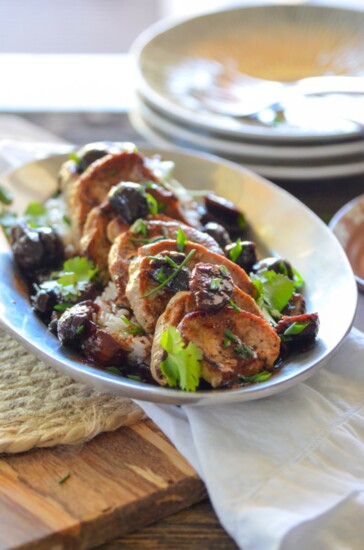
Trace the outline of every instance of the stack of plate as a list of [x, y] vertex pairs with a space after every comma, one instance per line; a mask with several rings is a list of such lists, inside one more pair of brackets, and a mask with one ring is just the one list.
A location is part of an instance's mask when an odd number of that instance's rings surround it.
[[[162, 21], [148, 29], [137, 39], [132, 49], [138, 72], [135, 106], [130, 115], [131, 122], [141, 135], [157, 146], [174, 145], [210, 152], [240, 163], [266, 177], [277, 180], [306, 180], [345, 177], [364, 173], [364, 12], [296, 2], [292, 4], [242, 7], [212, 12], [178, 22]], [[244, 112], [237, 111], [236, 98], [241, 99]], [[325, 75], [326, 80], [311, 78]], [[350, 78], [338, 79], [339, 74]]]

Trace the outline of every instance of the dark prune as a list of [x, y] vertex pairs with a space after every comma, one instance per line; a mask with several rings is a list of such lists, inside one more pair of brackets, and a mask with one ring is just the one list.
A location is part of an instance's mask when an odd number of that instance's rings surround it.
[[99, 311], [99, 307], [92, 301], [88, 300], [75, 305], [64, 312], [58, 321], [57, 328], [58, 338], [63, 345], [68, 346], [76, 350], [81, 350], [83, 341], [92, 331], [96, 329], [96, 326], [93, 322], [93, 315]]
[[221, 270], [220, 266], [209, 264], [197, 263], [193, 270], [190, 282], [190, 287], [195, 299], [197, 309], [204, 311], [215, 311], [223, 307], [229, 303], [234, 291], [234, 284], [230, 275], [226, 272]]
[[78, 160], [77, 169], [77, 173], [81, 174], [94, 162], [99, 159], [109, 154], [112, 149], [110, 145], [106, 142], [95, 142], [87, 145], [78, 150], [75, 154]]
[[173, 278], [164, 285], [164, 288], [176, 292], [189, 289], [190, 270], [186, 267], [182, 267], [177, 274], [178, 267], [184, 260], [186, 258], [185, 254], [172, 251], [165, 254], [160, 254], [160, 256], [152, 259], [150, 262], [150, 268], [149, 275], [152, 279], [160, 284], [164, 283], [169, 277], [175, 274]]
[[231, 240], [228, 232], [222, 225], [215, 222], [209, 222], [200, 228], [201, 231], [208, 234], [215, 239], [215, 241], [219, 244], [222, 249], [231, 243]]
[[241, 236], [242, 233], [246, 226], [246, 222], [244, 214], [241, 210], [238, 209], [234, 203], [213, 193], [208, 193], [204, 199], [205, 213], [202, 217], [201, 221], [205, 224], [211, 221], [222, 225], [228, 232], [232, 236]]
[[60, 265], [64, 257], [64, 249], [63, 244], [58, 234], [51, 227], [41, 227], [33, 228], [24, 222], [13, 227], [10, 235], [12, 251], [16, 262], [25, 275], [32, 275], [33, 273], [56, 268]]
[[87, 359], [104, 366], [118, 365], [122, 361], [126, 354], [125, 352], [111, 335], [101, 328], [96, 328], [94, 331], [82, 341], [82, 350]]
[[149, 210], [148, 207], [148, 203], [142, 188], [140, 184], [129, 182], [122, 182], [112, 188], [108, 196], [108, 199], [111, 206], [126, 224], [131, 224], [139, 218], [143, 218], [148, 215]]
[[250, 273], [257, 260], [256, 248], [256, 244], [251, 241], [238, 241], [227, 245], [224, 250], [227, 257], [228, 258], [241, 267], [248, 273]]
[[278, 322], [275, 329], [277, 333], [281, 338], [282, 342], [291, 349], [304, 350], [310, 347], [314, 342], [318, 334], [319, 326], [319, 318], [317, 313], [306, 314], [290, 316], [284, 316]]
[[263, 259], [256, 263], [252, 266], [252, 270], [255, 274], [263, 271], [270, 270], [287, 276], [288, 278], [293, 279], [294, 275], [293, 270], [291, 264], [287, 260], [280, 258], [270, 257], [266, 257], [268, 258]]
[[306, 304], [305, 299], [303, 295], [299, 293], [294, 293], [290, 299], [285, 307], [282, 311], [282, 315], [289, 316], [300, 315], [306, 313]]

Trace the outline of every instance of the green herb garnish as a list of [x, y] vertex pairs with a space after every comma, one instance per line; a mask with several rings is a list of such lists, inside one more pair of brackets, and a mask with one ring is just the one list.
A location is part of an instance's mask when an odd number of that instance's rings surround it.
[[161, 345], [167, 353], [167, 358], [160, 363], [160, 368], [167, 380], [168, 385], [172, 387], [179, 387], [183, 390], [188, 391], [195, 391], [199, 383], [201, 375], [201, 370], [202, 352], [194, 343], [190, 342], [185, 346], [180, 333], [175, 327], [171, 326], [162, 334], [160, 342]]
[[296, 269], [292, 268], [293, 273], [294, 277], [293, 279], [296, 291], [300, 291], [303, 289], [305, 282], [302, 276]]
[[140, 376], [132, 374], [127, 374], [126, 377], [127, 378], [134, 381], [141, 382], [142, 382], [142, 378]]
[[71, 220], [69, 216], [68, 215], [64, 215], [62, 219], [63, 219], [64, 223], [68, 224], [66, 225], [71, 225]]
[[59, 304], [56, 304], [53, 309], [56, 311], [63, 313], [65, 311], [74, 305], [74, 303], [69, 303], [63, 302]]
[[250, 275], [252, 280], [258, 291], [257, 303], [266, 315], [269, 321], [274, 322], [274, 319], [281, 317], [280, 313], [288, 303], [295, 289], [295, 285], [293, 281], [286, 276], [280, 273], [277, 273], [271, 270], [267, 270], [260, 273]]
[[256, 352], [250, 348], [247, 344], [243, 343], [231, 330], [225, 328], [224, 332], [223, 347], [229, 347], [234, 344], [233, 350], [238, 356], [243, 358], [247, 357], [254, 358], [256, 357]]
[[222, 279], [220, 278], [212, 278], [210, 282], [210, 290], [215, 290], [219, 289], [220, 285], [222, 281]]
[[240, 238], [238, 238], [234, 245], [229, 251], [229, 257], [234, 263], [238, 259], [242, 252], [243, 248]]
[[239, 376], [240, 381], [244, 383], [260, 383], [265, 381], [271, 377], [272, 376], [272, 372], [268, 371], [262, 371], [262, 372], [252, 375], [248, 375], [244, 376], [244, 375]]
[[242, 311], [240, 309], [231, 298], [229, 301], [229, 305], [234, 309], [234, 311], [238, 312]]
[[51, 279], [40, 284], [39, 287], [43, 290], [48, 291], [53, 290], [58, 294], [65, 298], [65, 302], [57, 305], [53, 308], [57, 311], [64, 311], [73, 304], [68, 302], [75, 302], [80, 294], [85, 290], [88, 283], [96, 276], [98, 269], [91, 261], [83, 257], [75, 257], [65, 261], [61, 271], [52, 273], [52, 277]]
[[159, 211], [159, 206], [157, 200], [149, 193], [145, 193], [145, 197], [147, 201], [149, 213], [152, 215], [157, 215]]
[[13, 200], [11, 193], [1, 185], [0, 186], [0, 202], [5, 205], [8, 206], [12, 204]]
[[148, 229], [147, 225], [143, 219], [139, 218], [134, 222], [130, 228], [131, 232], [135, 234], [140, 234], [146, 237], [148, 233]]
[[194, 254], [196, 251], [196, 249], [192, 249], [188, 254], [181, 264], [175, 269], [171, 275], [164, 280], [161, 284], [144, 295], [143, 294], [142, 298], [145, 298], [150, 296], [157, 292], [161, 289], [174, 278], [176, 277], [176, 276], [182, 269]]
[[237, 224], [240, 230], [244, 229], [246, 225], [246, 221], [245, 217], [243, 213], [240, 213], [237, 219]]
[[121, 316], [121, 320], [129, 327], [124, 331], [131, 335], [140, 335], [144, 334], [144, 330], [141, 326], [136, 323], [132, 322], [131, 320], [124, 316]]
[[117, 375], [118, 376], [122, 376], [122, 375], [118, 368], [114, 366], [108, 366], [110, 367], [105, 367], [105, 370], [111, 374]]
[[220, 270], [223, 275], [228, 276], [229, 274], [229, 272], [226, 266], [224, 265], [220, 265]]
[[185, 251], [184, 250], [185, 245], [187, 241], [187, 239], [185, 233], [181, 227], [179, 227], [177, 233], [176, 241], [177, 245], [177, 249], [181, 252]]
[[62, 484], [68, 480], [71, 475], [71, 471], [68, 471], [66, 474], [57, 481], [58, 484]]
[[291, 341], [293, 336], [300, 334], [309, 324], [309, 322], [293, 322], [280, 336], [282, 342], [287, 342]]
[[77, 166], [79, 166], [81, 160], [79, 156], [73, 151], [72, 150], [69, 154], [69, 160], [70, 160], [74, 161]]

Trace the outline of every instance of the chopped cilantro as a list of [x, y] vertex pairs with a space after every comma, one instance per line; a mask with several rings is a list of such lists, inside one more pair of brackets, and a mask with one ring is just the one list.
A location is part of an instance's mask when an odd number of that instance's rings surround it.
[[116, 376], [121, 376], [121, 372], [120, 371], [117, 367], [113, 366], [108, 366], [110, 367], [105, 367], [105, 370], [111, 374], [118, 375]]
[[24, 213], [24, 216], [32, 218], [42, 216], [46, 214], [47, 212], [46, 207], [45, 209], [44, 205], [39, 202], [35, 201], [29, 203]]
[[262, 372], [252, 375], [243, 375], [239, 376], [240, 381], [244, 383], [260, 383], [265, 381], [271, 377], [272, 376], [272, 372], [268, 371], [262, 371]]
[[62, 313], [74, 305], [75, 304], [71, 303], [63, 302], [64, 303], [56, 304], [53, 309], [56, 311], [61, 312], [63, 312]]
[[230, 257], [231, 261], [236, 262], [236, 261], [239, 257], [240, 256], [243, 249], [243, 246], [241, 242], [240, 238], [238, 238], [234, 245], [229, 251], [229, 259]]
[[149, 213], [152, 215], [157, 215], [159, 211], [159, 206], [157, 200], [149, 193], [145, 193], [145, 197], [147, 201]]
[[51, 279], [40, 284], [40, 289], [47, 291], [54, 290], [63, 297], [65, 298], [65, 302], [61, 304], [57, 304], [54, 309], [58, 311], [64, 311], [73, 304], [67, 303], [68, 302], [75, 302], [77, 298], [85, 289], [87, 285], [96, 275], [98, 270], [91, 261], [83, 257], [75, 257], [65, 261], [61, 271], [52, 273]]
[[293, 280], [295, 285], [295, 289], [296, 291], [300, 291], [303, 289], [305, 281], [304, 280], [301, 274], [294, 268], [292, 268], [293, 273], [294, 277]]
[[222, 281], [222, 279], [220, 278], [212, 278], [210, 282], [210, 289], [213, 290], [217, 290], [219, 288]]
[[226, 266], [224, 265], [220, 265], [220, 270], [223, 275], [228, 276], [229, 274], [229, 272]]
[[4, 210], [4, 211], [0, 212], [0, 225], [3, 229], [6, 235], [9, 235], [10, 231], [10, 230], [15, 224], [18, 217], [15, 213]]
[[131, 232], [135, 234], [140, 234], [144, 236], [147, 236], [148, 232], [148, 228], [144, 220], [140, 218], [134, 222], [130, 228]]
[[139, 382], [142, 382], [142, 378], [140, 376], [132, 374], [127, 374], [126, 377], [131, 380]]
[[159, 285], [141, 297], [144, 298], [148, 297], [150, 296], [157, 292], [161, 289], [178, 274], [187, 263], [194, 254], [195, 254], [196, 250], [192, 249], [188, 254], [181, 264], [174, 270], [172, 274], [168, 277]]
[[237, 224], [240, 230], [244, 229], [246, 225], [246, 221], [245, 217], [243, 213], [240, 213], [237, 219]]
[[243, 358], [247, 357], [251, 358], [255, 358], [257, 356], [255, 351], [251, 349], [248, 345], [242, 342], [239, 337], [234, 334], [231, 330], [225, 328], [224, 332], [223, 347], [228, 347], [235, 343], [233, 350], [239, 357]]
[[82, 334], [85, 328], [85, 326], [84, 325], [80, 325], [76, 330], [76, 334], [78, 335]]
[[5, 205], [7, 206], [12, 204], [13, 200], [11, 193], [1, 185], [0, 186], [0, 202]]
[[300, 334], [309, 324], [308, 320], [307, 322], [293, 322], [280, 336], [282, 342], [287, 342], [291, 341], [293, 336]]
[[69, 154], [69, 160], [70, 160], [74, 161], [77, 166], [79, 166], [81, 160], [79, 156], [73, 151], [72, 150]]
[[249, 358], [256, 358], [257, 356], [256, 352], [249, 347], [249, 346], [244, 343], [242, 343], [235, 347], [234, 346], [234, 351], [239, 357], [244, 358], [248, 357]]
[[240, 309], [231, 298], [229, 301], [229, 305], [237, 312], [238, 312], [242, 311]]
[[41, 202], [34, 201], [29, 203], [23, 215], [24, 221], [34, 228], [42, 226], [49, 226], [50, 223], [47, 210]]
[[256, 274], [251, 274], [251, 278], [258, 291], [258, 297], [257, 302], [270, 321], [280, 317], [280, 313], [285, 307], [292, 296], [295, 288], [294, 282], [286, 276], [280, 273], [277, 273], [271, 270], [267, 270]]
[[283, 334], [286, 336], [292, 335], [296, 335], [302, 332], [309, 324], [309, 322], [294, 322], [285, 330]]
[[168, 385], [172, 387], [179, 387], [183, 390], [190, 391], [195, 391], [199, 383], [201, 375], [201, 371], [202, 351], [193, 343], [190, 341], [186, 347], [179, 332], [175, 327], [171, 326], [162, 334], [160, 342], [161, 345], [167, 353], [167, 358], [159, 364], [162, 372], [166, 377]]
[[121, 316], [121, 320], [129, 327], [124, 331], [131, 335], [140, 335], [144, 334], [144, 330], [141, 326], [136, 323], [132, 322], [131, 320], [124, 316]]
[[64, 223], [68, 224], [66, 225], [71, 225], [71, 220], [69, 216], [68, 215], [64, 215], [62, 219], [63, 219]]
[[187, 241], [187, 239], [185, 233], [181, 227], [179, 227], [177, 233], [176, 241], [177, 245], [177, 249], [181, 252], [185, 251], [184, 250], [185, 245]]

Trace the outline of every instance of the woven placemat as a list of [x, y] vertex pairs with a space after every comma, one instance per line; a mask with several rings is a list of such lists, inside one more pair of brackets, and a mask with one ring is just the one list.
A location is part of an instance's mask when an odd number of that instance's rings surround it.
[[17, 453], [26, 451], [35, 447], [47, 447], [59, 445], [79, 444], [95, 437], [98, 433], [115, 430], [121, 426], [131, 425], [144, 417], [144, 413], [134, 402], [129, 399], [98, 392], [61, 374], [32, 355], [0, 328], [0, 453]]

